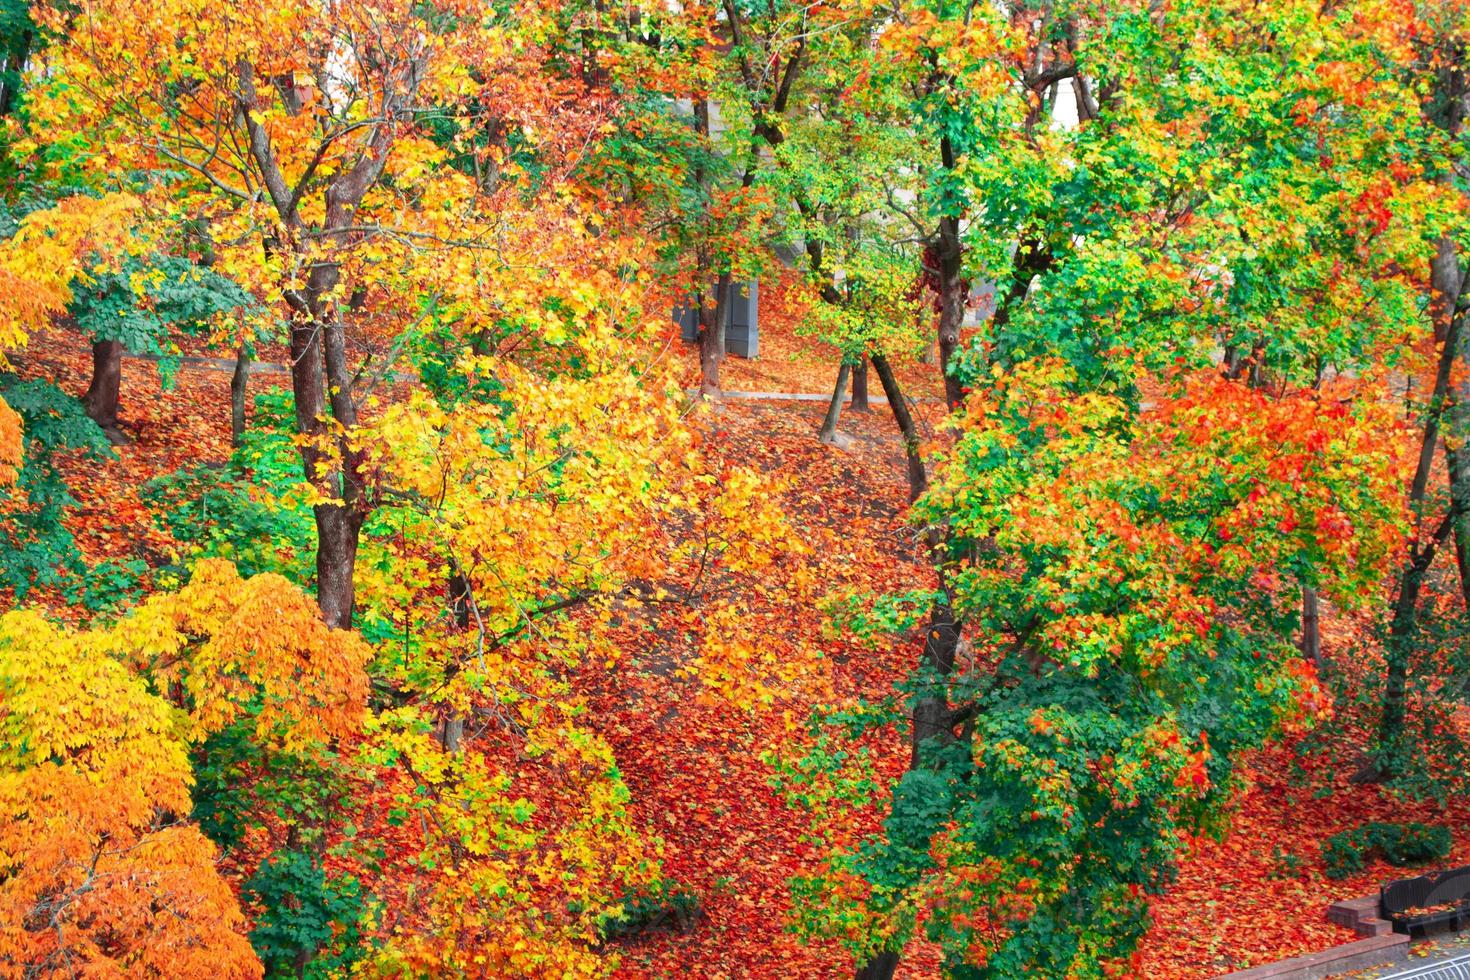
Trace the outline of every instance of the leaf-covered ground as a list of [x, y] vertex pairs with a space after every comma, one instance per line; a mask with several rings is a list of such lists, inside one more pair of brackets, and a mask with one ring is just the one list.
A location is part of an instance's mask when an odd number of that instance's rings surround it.
[[[642, 824], [665, 840], [664, 871], [701, 898], [702, 914], [690, 929], [662, 929], [620, 941], [623, 977], [831, 977], [843, 973], [843, 954], [833, 946], [804, 947], [784, 931], [787, 877], [814, 869], [819, 857], [801, 838], [802, 821], [770, 790], [761, 754], [777, 726], [800, 723], [794, 714], [737, 712], [699, 694], [697, 683], [681, 671], [693, 655], [688, 628], [697, 612], [674, 604], [628, 619], [622, 631], [624, 660], [586, 679], [592, 711], [614, 746]], [[1335, 899], [1366, 894], [1397, 872], [1378, 862], [1344, 882], [1324, 877], [1319, 846], [1327, 836], [1371, 819], [1416, 819], [1458, 826], [1470, 824], [1470, 806], [1402, 805], [1374, 787], [1349, 784], [1345, 773], [1278, 747], [1249, 759], [1249, 781], [1223, 840], [1200, 839], [1167, 894], [1154, 903], [1155, 927], [1143, 947], [1142, 976], [1196, 979], [1352, 940], [1353, 935], [1326, 922], [1324, 908]], [[818, 402], [732, 402], [702, 421], [706, 450], [792, 480], [783, 500], [815, 551], [812, 560], [831, 589], [902, 590], [924, 586], [930, 573], [914, 559], [911, 532], [903, 521], [905, 493], [900, 445], [885, 406], [844, 415], [843, 428], [857, 439], [846, 453], [819, 445], [813, 437], [825, 406]], [[124, 361], [123, 426], [133, 439], [112, 462], [63, 461], [79, 505], [69, 521], [85, 558], [170, 560], [175, 545], [153, 522], [137, 490], [147, 479], [186, 466], [225, 459], [229, 451], [227, 372], [185, 366], [170, 391], [162, 391], [154, 364], [132, 359]], [[814, 609], [798, 613], [753, 594], [749, 606], [774, 650], [799, 638], [819, 641], [831, 666], [832, 693], [882, 695], [910, 667], [915, 651], [912, 642], [877, 651], [846, 650], [823, 637], [822, 613]], [[777, 308], [760, 361], [727, 361], [727, 388], [819, 390], [831, 373], [830, 362], [814, 356]], [[84, 390], [90, 361], [80, 337], [60, 329], [36, 338], [16, 362], [23, 375], [55, 377], [72, 394]], [[895, 732], [883, 746], [885, 775], [900, 774], [908, 752], [904, 733]], [[915, 949], [899, 971], [902, 977], [934, 976], [932, 953]], [[932, 398], [918, 366], [906, 374], [916, 395]], [[282, 374], [256, 374], [252, 392], [285, 383]], [[1470, 862], [1470, 838], [1460, 837], [1451, 861]]]

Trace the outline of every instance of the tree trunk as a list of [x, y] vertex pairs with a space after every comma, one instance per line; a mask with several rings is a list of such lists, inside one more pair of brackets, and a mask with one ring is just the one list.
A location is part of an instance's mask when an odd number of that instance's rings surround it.
[[925, 465], [919, 448], [920, 444], [915, 424], [891, 366], [884, 355], [875, 353], [870, 355], [871, 362], [878, 375], [895, 420], [903, 439], [907, 463], [910, 503], [918, 499], [928, 487]]
[[317, 504], [313, 509], [318, 533], [318, 544], [316, 560], [318, 603], [326, 624], [334, 628], [347, 629], [351, 627], [354, 608], [355, 587], [354, 578], [356, 557], [363, 515], [341, 503]]
[[960, 380], [955, 373], [955, 358], [960, 346], [960, 335], [968, 294], [968, 284], [961, 275], [963, 253], [958, 230], [958, 218], [946, 217], [940, 220], [939, 233], [939, 292], [940, 308], [938, 326], [938, 342], [939, 362], [945, 385], [946, 403], [952, 411], [961, 405], [964, 396]]
[[1417, 607], [1424, 580], [1438, 548], [1459, 523], [1454, 500], [1441, 528], [1426, 540], [1422, 539], [1423, 510], [1428, 483], [1439, 438], [1440, 420], [1444, 410], [1464, 317], [1457, 317], [1450, 323], [1442, 346], [1435, 384], [1426, 412], [1420, 454], [1410, 491], [1409, 503], [1416, 520], [1416, 537], [1411, 549], [1408, 563], [1402, 571], [1385, 650], [1386, 672], [1383, 708], [1379, 726], [1377, 775], [1385, 779], [1400, 774], [1407, 754], [1404, 743], [1407, 681], [1414, 641], [1418, 633]]
[[451, 754], [457, 754], [461, 749], [464, 727], [464, 716], [456, 712], [452, 712], [443, 719], [440, 735], [441, 746], [444, 751]]
[[858, 363], [851, 368], [851, 382], [852, 392], [849, 409], [854, 412], [867, 412], [871, 411], [869, 400], [868, 377], [868, 364], [866, 359], [859, 359]]
[[238, 349], [231, 384], [231, 446], [238, 449], [242, 444], [246, 426], [246, 410], [247, 384], [251, 358], [246, 346], [242, 343]]
[[894, 977], [899, 960], [899, 953], [886, 951], [877, 954], [859, 969], [855, 976], [857, 980], [890, 980]]
[[1378, 749], [1375, 775], [1380, 778], [1390, 778], [1403, 772], [1408, 757], [1405, 735], [1407, 683], [1414, 642], [1418, 634], [1417, 606], [1420, 593], [1435, 550], [1429, 545], [1418, 554], [1402, 574], [1385, 651], [1387, 664], [1382, 714], [1378, 734]]
[[1465, 273], [1453, 241], [1446, 235], [1441, 240], [1432, 268], [1431, 310], [1434, 316], [1437, 335], [1447, 344], [1454, 343], [1459, 376], [1456, 380], [1452, 369], [1452, 387], [1447, 394], [1446, 454], [1451, 504], [1458, 512], [1454, 528], [1454, 549], [1462, 596], [1470, 613], [1470, 373], [1470, 326], [1464, 322], [1470, 311], [1465, 308]]
[[[291, 326], [291, 370], [298, 432], [304, 437], [299, 449], [306, 478], [328, 499], [313, 508], [318, 534], [316, 562], [318, 605], [328, 626], [345, 629], [351, 627], [355, 594], [354, 571], [360, 531], [366, 516], [360, 467], [362, 450], [353, 448], [346, 436], [357, 424], [352, 379], [346, 368], [344, 326], [331, 310], [320, 310], [317, 315], [299, 317]], [[310, 288], [316, 296], [329, 295], [337, 280], [336, 270], [324, 264], [313, 270]], [[329, 416], [337, 425], [328, 426]]]
[[727, 271], [718, 277], [712, 305], [706, 302], [702, 293], [699, 304], [699, 346], [701, 370], [701, 396], [718, 400], [722, 395], [719, 373], [724, 356], [725, 340], [725, 313], [731, 276]]
[[[921, 747], [930, 740], [952, 741], [953, 729], [948, 701], [941, 681], [936, 690], [919, 694], [915, 699], [912, 717], [910, 771], [921, 767]], [[959, 640], [959, 626], [950, 607], [941, 604], [934, 607], [931, 613], [931, 623], [926, 636], [922, 657], [922, 664], [940, 678], [946, 678], [952, 673]]]
[[824, 444], [841, 446], [847, 440], [840, 435], [837, 428], [847, 387], [851, 367], [845, 359], [840, 362], [839, 369], [833, 392], [819, 433], [819, 441]]
[[[1448, 452], [1451, 505], [1455, 515], [1453, 531], [1456, 564], [1459, 576], [1462, 598], [1468, 615], [1470, 612], [1470, 452], [1466, 452], [1466, 444], [1463, 440], [1470, 436], [1470, 425], [1460, 429], [1460, 449]], [[1461, 363], [1470, 364], [1469, 360]]]
[[[724, 356], [724, 312], [730, 277], [729, 271], [719, 274], [712, 303], [705, 300], [714, 262], [708, 245], [701, 245], [697, 252], [697, 274], [700, 292], [698, 296], [698, 334], [701, 374], [701, 397], [718, 400], [721, 396], [719, 369]], [[695, 128], [702, 140], [708, 142], [711, 135], [710, 104], [707, 98], [694, 99]], [[701, 192], [707, 199], [711, 191], [709, 174], [701, 163], [694, 171], [694, 179]]]
[[1317, 591], [1309, 586], [1302, 586], [1302, 627], [1301, 650], [1303, 657], [1315, 666], [1319, 664], [1321, 655], [1319, 607]]
[[114, 444], [122, 444], [128, 441], [119, 429], [118, 414], [120, 396], [122, 343], [116, 340], [100, 340], [93, 343], [93, 375], [88, 389], [83, 398], [85, 412], [99, 425]]

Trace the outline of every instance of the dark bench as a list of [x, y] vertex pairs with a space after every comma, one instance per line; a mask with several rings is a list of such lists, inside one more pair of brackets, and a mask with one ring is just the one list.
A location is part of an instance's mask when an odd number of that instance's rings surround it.
[[[1470, 925], [1470, 866], [1394, 881], [1380, 890], [1380, 906], [1383, 917], [1393, 922], [1395, 931], [1417, 938], [1436, 932], [1461, 930]], [[1433, 909], [1420, 913], [1409, 913], [1413, 909]]]

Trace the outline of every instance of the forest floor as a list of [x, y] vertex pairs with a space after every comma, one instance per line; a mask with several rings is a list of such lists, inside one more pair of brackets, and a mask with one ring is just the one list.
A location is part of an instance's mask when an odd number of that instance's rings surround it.
[[[820, 856], [801, 838], [802, 821], [772, 792], [760, 753], [769, 723], [695, 696], [696, 681], [668, 667], [678, 655], [679, 617], [698, 613], [673, 609], [667, 621], [629, 626], [625, 661], [588, 679], [590, 699], [615, 750], [642, 823], [664, 840], [664, 872], [702, 897], [703, 915], [690, 929], [650, 933], [620, 944], [624, 977], [833, 977], [846, 973], [840, 949], [802, 945], [785, 930], [787, 878], [816, 868]], [[1355, 785], [1326, 763], [1279, 746], [1246, 759], [1247, 782], [1223, 838], [1197, 840], [1166, 895], [1154, 901], [1154, 927], [1143, 944], [1140, 977], [1194, 980], [1355, 939], [1325, 920], [1327, 904], [1370, 893], [1384, 880], [1405, 874], [1378, 862], [1344, 882], [1325, 878], [1319, 848], [1327, 836], [1371, 819], [1417, 820], [1470, 827], [1470, 805], [1404, 804], [1373, 785]], [[880, 403], [869, 413], [844, 413], [842, 427], [855, 441], [846, 452], [819, 445], [813, 438], [825, 407], [821, 402], [731, 402], [706, 420], [708, 451], [794, 480], [783, 502], [819, 554], [834, 589], [906, 590], [929, 585], [931, 575], [914, 556], [911, 532], [904, 520], [906, 493], [901, 447], [891, 417]], [[79, 504], [69, 520], [85, 558], [171, 560], [176, 545], [153, 521], [138, 491], [149, 478], [224, 457], [229, 453], [229, 375], [214, 368], [185, 366], [170, 391], [162, 390], [155, 364], [129, 359], [124, 365], [122, 418], [132, 440], [112, 462], [68, 462], [67, 476]], [[831, 381], [832, 358], [787, 331], [771, 330], [759, 361], [727, 360], [727, 387], [820, 392]], [[851, 650], [822, 638], [836, 693], [881, 696], [913, 665], [917, 646], [910, 641], [879, 650]], [[56, 330], [13, 358], [23, 376], [49, 376], [73, 394], [83, 392], [90, 363], [82, 338]], [[768, 615], [771, 637], [824, 635], [818, 610], [793, 620], [788, 612], [763, 611], [754, 597], [753, 615]], [[907, 756], [906, 733], [894, 732], [880, 746], [882, 771], [891, 779], [901, 773]], [[933, 951], [919, 947], [906, 958], [899, 976], [935, 976]], [[913, 397], [932, 398], [938, 390], [917, 365], [905, 373]], [[261, 373], [249, 381], [252, 392], [285, 384], [285, 375]], [[1449, 864], [1470, 863], [1470, 835], [1459, 835]], [[929, 426], [940, 407], [923, 405]]]

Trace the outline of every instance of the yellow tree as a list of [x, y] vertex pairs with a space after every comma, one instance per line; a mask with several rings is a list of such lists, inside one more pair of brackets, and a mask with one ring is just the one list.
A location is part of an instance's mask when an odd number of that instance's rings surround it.
[[[476, 139], [499, 120], [501, 65], [514, 62], [521, 48], [492, 12], [460, 0], [384, 0], [216, 5], [192, 2], [141, 5], [116, 0], [98, 0], [44, 15], [63, 42], [50, 49], [49, 86], [38, 89], [32, 111], [37, 122], [89, 136], [98, 172], [183, 171], [190, 179], [163, 189], [173, 207], [204, 222], [218, 252], [218, 268], [262, 296], [289, 325], [292, 384], [304, 474], [314, 487], [318, 601], [328, 625], [347, 626], [353, 617], [355, 562], [361, 527], [375, 504], [368, 490], [358, 429], [363, 391], [391, 370], [403, 329], [447, 307], [482, 318], [500, 313], [484, 296], [495, 260], [498, 200], [484, 172], [506, 162]], [[474, 165], [451, 166], [461, 156]]]

